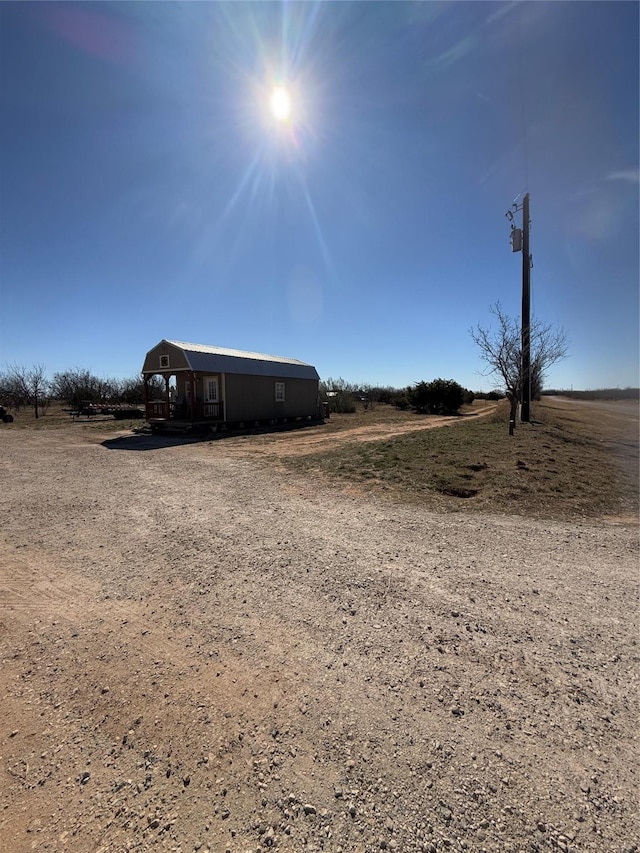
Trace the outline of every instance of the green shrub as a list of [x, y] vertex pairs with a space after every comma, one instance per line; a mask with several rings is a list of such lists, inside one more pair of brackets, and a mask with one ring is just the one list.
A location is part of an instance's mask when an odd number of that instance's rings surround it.
[[421, 381], [408, 390], [408, 396], [411, 403], [417, 412], [424, 413], [443, 415], [456, 413], [463, 404], [465, 396], [465, 389], [453, 380], [445, 380], [438, 378], [429, 383]]
[[390, 401], [398, 410], [405, 411], [411, 407], [411, 403], [408, 396], [406, 392], [398, 392], [392, 395]]

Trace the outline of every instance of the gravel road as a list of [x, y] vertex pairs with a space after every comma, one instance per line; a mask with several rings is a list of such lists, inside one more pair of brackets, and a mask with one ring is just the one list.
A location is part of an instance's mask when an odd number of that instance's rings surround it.
[[338, 491], [285, 473], [266, 460], [245, 454], [242, 442], [104, 438], [72, 428], [55, 431], [6, 430], [1, 436], [0, 625], [0, 851], [175, 851], [328, 853], [378, 851], [583, 851], [628, 853], [638, 850], [638, 527], [529, 521], [518, 517], [434, 513]]

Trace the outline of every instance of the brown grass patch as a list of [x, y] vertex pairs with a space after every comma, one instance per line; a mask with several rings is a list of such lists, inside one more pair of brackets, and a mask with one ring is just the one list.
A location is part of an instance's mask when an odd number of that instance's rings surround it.
[[292, 467], [399, 499], [419, 502], [434, 509], [494, 511], [552, 518], [594, 518], [613, 517], [626, 520], [638, 519], [638, 411], [633, 405], [612, 411], [582, 406], [554, 398], [545, 398], [533, 408], [533, 423], [518, 425], [514, 436], [509, 436], [506, 407], [502, 405], [482, 419], [461, 419], [443, 429], [414, 432], [377, 441], [349, 442], [322, 453], [291, 457], [287, 461]]

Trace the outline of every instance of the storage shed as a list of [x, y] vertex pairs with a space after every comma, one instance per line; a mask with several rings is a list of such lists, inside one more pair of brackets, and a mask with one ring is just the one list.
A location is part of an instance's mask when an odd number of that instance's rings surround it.
[[[205, 345], [168, 340], [163, 340], [147, 353], [142, 370], [144, 382], [146, 420], [156, 429], [171, 426], [238, 424], [255, 422], [274, 423], [298, 419], [315, 419], [320, 417], [319, 378], [315, 367], [299, 360]], [[158, 375], [165, 382], [161, 396], [152, 390], [149, 380]]]

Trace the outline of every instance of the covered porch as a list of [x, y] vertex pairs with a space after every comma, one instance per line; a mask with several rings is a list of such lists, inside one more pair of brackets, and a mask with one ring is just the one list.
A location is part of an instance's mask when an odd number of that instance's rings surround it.
[[[224, 402], [220, 390], [223, 376], [217, 375], [205, 376], [194, 371], [161, 371], [144, 374], [144, 395], [145, 417], [152, 427], [172, 424], [178, 426], [210, 425], [225, 420]], [[157, 376], [161, 379], [163, 386], [162, 391], [158, 395], [157, 383], [152, 382]]]

